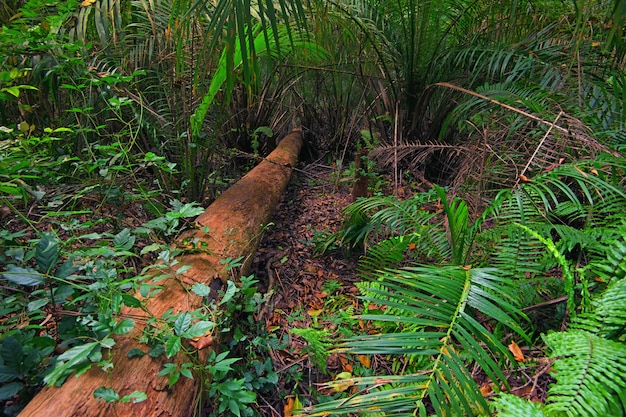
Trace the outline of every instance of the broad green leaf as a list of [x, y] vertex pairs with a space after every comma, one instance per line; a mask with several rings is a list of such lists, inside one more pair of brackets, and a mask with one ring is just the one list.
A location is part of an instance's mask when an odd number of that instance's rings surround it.
[[119, 395], [115, 390], [108, 388], [104, 387], [100, 387], [95, 390], [93, 394], [96, 399], [100, 399], [110, 403], [119, 400]]
[[17, 86], [12, 86], [14, 87], [2, 88], [2, 91], [6, 92], [14, 96], [15, 97], [19, 97], [20, 90], [19, 89]]
[[100, 342], [92, 342], [73, 347], [62, 354], [57, 358], [57, 362], [53, 370], [44, 378], [44, 382], [49, 385], [56, 385], [62, 383], [72, 372], [81, 368], [81, 365], [85, 364], [89, 361], [89, 357], [97, 350], [101, 347]]
[[40, 272], [47, 274], [53, 269], [57, 262], [59, 254], [59, 249], [58, 240], [53, 236], [49, 234], [44, 234], [39, 240], [35, 248], [35, 259]]
[[11, 382], [1, 386], [0, 389], [0, 401], [4, 401], [9, 399], [18, 393], [25, 385], [21, 382]]
[[19, 285], [30, 286], [34, 286], [39, 285], [44, 283], [44, 276], [39, 273], [31, 268], [24, 268], [18, 267], [11, 265], [7, 265], [7, 271], [2, 274], [2, 277], [15, 284]]
[[166, 214], [166, 218], [179, 218], [194, 217], [200, 215], [205, 211], [202, 207], [198, 207], [196, 203], [187, 203], [177, 208], [179, 209], [175, 210], [177, 211], [170, 212]]
[[188, 330], [184, 332], [181, 336], [185, 338], [191, 338], [204, 336], [206, 334], [215, 327], [215, 323], [210, 321], [200, 321], [193, 324]]
[[165, 344], [165, 348], [166, 358], [170, 358], [174, 356], [179, 352], [182, 347], [182, 340], [180, 336], [173, 336], [168, 339]]
[[148, 355], [153, 358], [156, 358], [160, 356], [164, 353], [165, 348], [164, 348], [163, 344], [158, 344], [154, 346], [149, 350]]
[[129, 350], [127, 356], [129, 359], [137, 357], [142, 357], [146, 354], [140, 349], [137, 348], [133, 348]]
[[136, 238], [135, 236], [131, 235], [130, 230], [131, 229], [125, 228], [114, 236], [114, 241], [113, 239], [114, 247], [115, 251], [126, 251], [130, 250], [133, 246], [135, 242]]
[[227, 303], [231, 300], [238, 290], [237, 286], [230, 280], [226, 282], [228, 286], [221, 300], [220, 301], [219, 305], [222, 305]]
[[194, 379], [190, 368], [188, 367], [182, 367], [180, 371], [181, 374], [189, 379]]
[[168, 387], [170, 388], [176, 384], [180, 377], [180, 372], [174, 372], [170, 374], [168, 380]]
[[174, 330], [176, 334], [180, 336], [188, 330], [191, 324], [191, 320], [192, 318], [190, 312], [184, 312], [179, 314], [174, 324]]
[[197, 283], [192, 286], [191, 291], [195, 293], [197, 295], [201, 297], [205, 297], [209, 295], [211, 291], [211, 288], [207, 285], [203, 283]]
[[114, 333], [120, 335], [129, 333], [135, 326], [134, 320], [130, 318], [126, 318], [116, 325]]
[[73, 274], [79, 270], [74, 265], [74, 258], [69, 259], [59, 266], [55, 272], [55, 277], [62, 279], [67, 279]]
[[15, 379], [19, 379], [20, 375], [15, 368], [4, 365], [0, 365], [0, 383], [11, 381]]
[[155, 243], [146, 246], [141, 250], [140, 254], [143, 255], [150, 252], [159, 251], [162, 249], [162, 245]]
[[141, 307], [141, 301], [135, 297], [129, 294], [124, 293], [123, 295], [122, 293], [122, 298], [124, 305], [125, 305], [132, 308], [137, 308]]
[[147, 399], [147, 395], [145, 392], [139, 391], [133, 391], [133, 392], [121, 398], [121, 402], [131, 402], [135, 404], [145, 401]]
[[49, 303], [49, 299], [47, 298], [43, 298], [41, 299], [35, 300], [28, 303], [27, 308], [29, 312], [32, 312], [41, 308]]
[[172, 373], [177, 371], [178, 366], [174, 363], [165, 363], [163, 369], [156, 375], [159, 376], [164, 376]]

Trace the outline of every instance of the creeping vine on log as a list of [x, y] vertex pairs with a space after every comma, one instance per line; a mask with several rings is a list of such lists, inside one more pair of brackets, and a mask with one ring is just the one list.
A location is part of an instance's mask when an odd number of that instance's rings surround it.
[[[175, 277], [159, 282], [163, 289], [155, 296], [144, 300], [146, 309], [152, 317], [160, 317], [171, 308], [174, 314], [194, 310], [202, 305], [202, 298], [188, 290], [195, 282], [210, 285], [218, 280], [223, 281], [230, 278], [224, 264], [220, 263], [222, 259], [243, 257], [242, 275], [248, 272], [264, 226], [268, 222], [288, 183], [302, 145], [302, 133], [300, 129], [294, 129], [267, 158], [226, 191], [196, 219], [198, 229], [183, 234], [179, 240], [183, 242], [191, 238], [204, 243], [207, 251], [180, 256], [178, 266], [187, 265], [192, 267]], [[146, 349], [137, 339], [145, 326], [145, 321], [148, 317], [145, 311], [125, 307], [120, 314], [135, 318], [136, 327], [128, 334], [114, 337], [116, 344], [108, 353], [114, 368], [107, 373], [95, 366], [79, 377], [72, 376], [60, 387], [45, 387], [19, 414], [23, 417], [67, 417], [74, 416], [89, 417], [120, 416], [162, 417], [171, 416], [183, 417], [192, 415], [198, 406], [198, 397], [201, 381], [182, 378], [169, 390], [167, 377], [157, 377], [166, 362], [164, 356], [153, 358], [148, 355], [129, 359], [127, 354], [131, 348]], [[138, 390], [147, 393], [147, 400], [136, 404], [128, 403], [106, 403], [95, 399], [93, 394], [96, 389], [103, 386], [115, 390], [121, 397]], [[208, 354], [209, 348], [199, 350], [199, 359], [203, 360]], [[180, 353], [173, 361], [180, 363], [186, 360]], [[137, 320], [138, 316], [146, 319]]]

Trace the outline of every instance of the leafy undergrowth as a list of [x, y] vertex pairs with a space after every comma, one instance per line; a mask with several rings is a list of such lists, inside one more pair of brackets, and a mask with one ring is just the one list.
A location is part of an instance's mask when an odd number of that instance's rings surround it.
[[[409, 356], [402, 358], [379, 355], [360, 355], [341, 352], [336, 349], [338, 343], [343, 339], [361, 334], [381, 333], [380, 323], [365, 321], [355, 316], [378, 308], [374, 303], [365, 303], [359, 298], [362, 294], [357, 285], [363, 278], [357, 274], [359, 251], [348, 252], [333, 248], [316, 257], [318, 247], [328, 241], [327, 236], [339, 230], [344, 221], [344, 209], [352, 202], [349, 188], [342, 186], [336, 187], [332, 179], [332, 167], [310, 165], [302, 172], [297, 172], [272, 220], [275, 225], [265, 233], [255, 260], [256, 275], [271, 294], [270, 302], [262, 311], [261, 322], [266, 331], [282, 342], [269, 352], [278, 376], [276, 388], [261, 395], [260, 414], [268, 417], [296, 415], [295, 409], [334, 400], [341, 400], [362, 392], [351, 378], [403, 373], [413, 365]], [[545, 401], [548, 385], [554, 380], [548, 373], [551, 363], [542, 348], [532, 347], [520, 343], [509, 346], [523, 368], [505, 371], [506, 379], [513, 395], [534, 401]], [[472, 375], [486, 398], [494, 397], [500, 390], [479, 368], [472, 369]], [[408, 184], [400, 194], [412, 195], [414, 191], [422, 189], [422, 184]], [[537, 306], [533, 311], [554, 310], [560, 307], [556, 305]], [[440, 210], [441, 206], [433, 205], [432, 211]]]
[[[334, 348], [340, 340], [359, 335], [376, 335], [390, 331], [380, 321], [359, 319], [358, 314], [382, 314], [381, 303], [361, 299], [365, 289], [357, 272], [363, 270], [358, 251], [344, 252], [327, 237], [345, 225], [344, 210], [351, 202], [350, 190], [334, 177], [336, 168], [312, 163], [296, 173], [263, 236], [253, 263], [254, 276], [242, 280], [244, 286], [238, 290], [229, 287], [222, 306], [228, 316], [222, 320], [229, 336], [205, 368], [213, 377], [205, 388], [203, 416], [291, 416], [296, 409], [335, 400], [342, 402], [389, 383], [382, 375], [402, 375], [421, 366], [416, 356], [347, 353]], [[0, 393], [5, 414], [14, 415], [51, 374], [53, 361], [87, 335], [107, 331], [111, 334], [126, 331], [125, 320], [106, 330], [101, 315], [106, 318], [107, 300], [133, 303], [122, 295], [130, 287], [142, 287], [141, 270], [163, 256], [174, 235], [197, 213], [199, 208], [175, 201], [162, 216], [153, 216], [146, 207], [147, 202], [128, 198], [110, 199], [105, 195], [84, 193], [68, 207], [41, 207], [36, 201], [2, 216], [3, 261], [3, 301], [0, 326], [3, 335], [0, 353]], [[549, 385], [554, 381], [548, 372], [553, 366], [538, 337], [530, 344], [495, 326], [478, 309], [476, 319], [509, 348], [511, 362], [499, 364], [511, 393], [522, 399], [545, 403]], [[525, 302], [527, 312], [538, 334], [548, 329], [566, 326], [565, 299], [552, 297], [561, 291], [562, 272], [557, 268], [542, 272], [524, 283], [540, 297]], [[495, 398], [502, 389], [479, 366], [468, 368], [468, 374], [486, 399]], [[444, 214], [442, 204], [435, 200], [424, 206], [423, 214], [436, 221]], [[192, 373], [190, 369], [165, 369], [161, 372], [173, 382]], [[98, 392], [104, 401], [122, 401], [115, 392]], [[365, 391], [354, 378], [370, 378], [372, 383]], [[422, 184], [413, 184], [402, 191], [409, 197]], [[405, 251], [415, 250], [415, 242], [406, 242]], [[369, 253], [375, 255], [382, 247], [370, 247]], [[319, 245], [326, 245], [327, 251], [319, 256]], [[130, 195], [133, 190], [119, 190]]]

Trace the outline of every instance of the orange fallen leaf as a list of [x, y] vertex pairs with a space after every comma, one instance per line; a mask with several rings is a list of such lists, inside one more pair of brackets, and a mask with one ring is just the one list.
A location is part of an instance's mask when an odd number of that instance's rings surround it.
[[341, 364], [343, 372], [352, 372], [353, 370], [353, 368], [348, 359], [345, 355], [341, 354], [337, 356]]
[[486, 384], [480, 387], [480, 391], [483, 396], [484, 397], [492, 393], [493, 392], [492, 385], [493, 384]]
[[518, 176], [521, 181], [522, 182], [527, 183], [532, 182], [532, 180], [524, 175], [525, 174], [519, 174], [519, 176]]
[[360, 363], [366, 368], [370, 368], [371, 366], [371, 360], [369, 356], [365, 355], [358, 355], [358, 357], [357, 357]]
[[83, 7], [87, 7], [92, 5], [97, 1], [95, 0], [86, 0], [82, 1], [80, 6]]
[[416, 248], [416, 244], [414, 243], [409, 243], [407, 247], [408, 247], [409, 250], [415, 250]]
[[293, 397], [288, 397], [290, 398], [287, 398], [285, 403], [284, 406], [284, 414], [283, 412], [284, 417], [292, 417], [293, 413], [294, 406], [295, 400]]
[[508, 346], [509, 351], [513, 354], [515, 360], [519, 362], [524, 362], [525, 358], [523, 353], [521, 349], [516, 343], [516, 342], [512, 341]]

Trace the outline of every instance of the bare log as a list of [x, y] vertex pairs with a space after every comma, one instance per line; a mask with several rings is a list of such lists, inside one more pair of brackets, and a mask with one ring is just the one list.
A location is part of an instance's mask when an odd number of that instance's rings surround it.
[[[190, 270], [158, 283], [164, 288], [155, 297], [144, 300], [152, 317], [160, 317], [171, 308], [176, 313], [194, 310], [202, 305], [202, 299], [189, 290], [190, 286], [198, 282], [209, 284], [217, 278], [223, 281], [229, 278], [225, 265], [220, 263], [221, 259], [245, 257], [241, 273], [247, 273], [259, 241], [263, 226], [267, 224], [285, 189], [297, 160], [302, 143], [302, 130], [293, 130], [268, 157], [224, 193], [196, 220], [200, 228], [183, 235], [180, 240], [193, 238], [205, 243], [210, 252], [184, 255], [179, 258], [179, 265], [191, 265]], [[114, 367], [108, 374], [95, 366], [79, 377], [71, 376], [60, 388], [46, 387], [19, 414], [23, 417], [62, 417], [79, 416], [83, 417], [126, 416], [157, 417], [174, 416], [181, 417], [193, 415], [198, 406], [199, 381], [183, 377], [169, 390], [167, 378], [156, 376], [166, 362], [164, 357], [152, 358], [148, 355], [130, 359], [126, 355], [131, 348], [147, 349], [136, 340], [145, 326], [145, 320], [136, 320], [136, 326], [129, 334], [115, 337], [116, 345], [109, 351]], [[141, 391], [147, 394], [147, 400], [136, 404], [126, 403], [105, 403], [94, 398], [93, 394], [96, 389], [103, 386], [116, 390], [121, 397], [135, 391]], [[133, 317], [146, 316], [146, 312], [136, 309], [124, 308], [121, 314]], [[181, 355], [173, 360], [179, 363], [185, 360]], [[203, 349], [199, 355], [205, 357], [209, 349]]]

